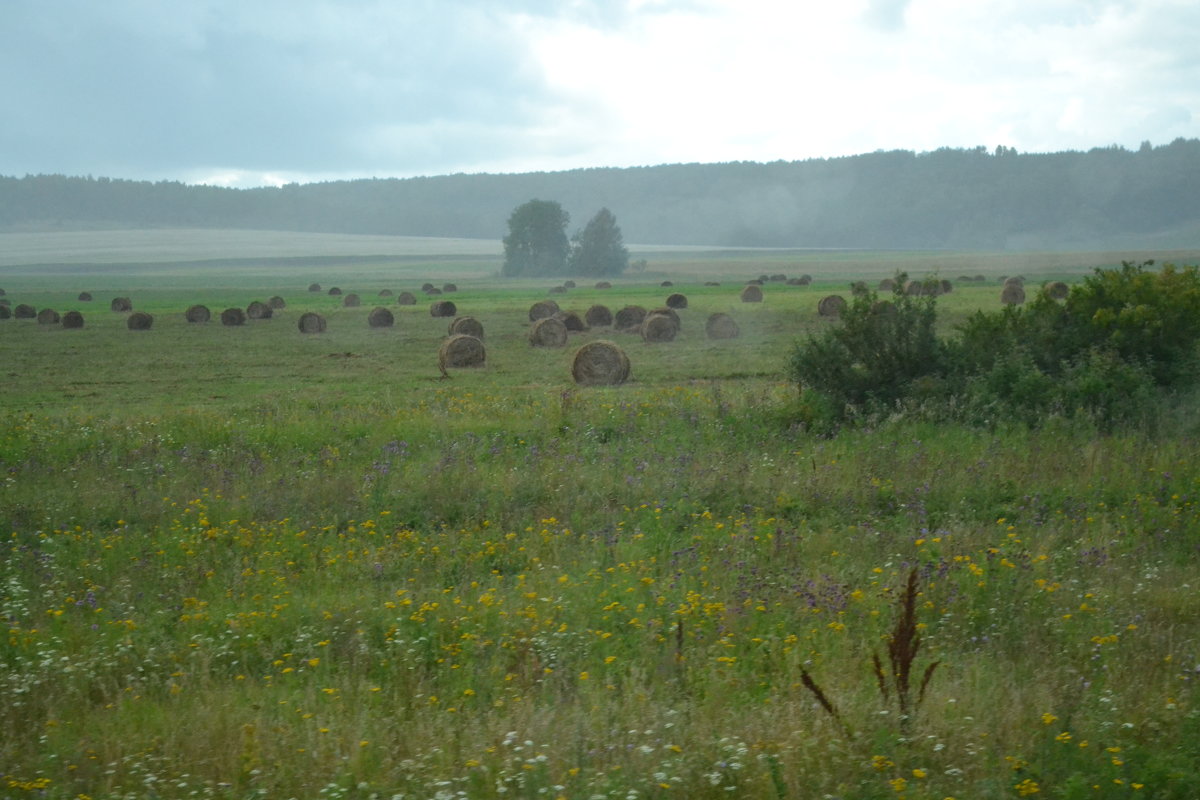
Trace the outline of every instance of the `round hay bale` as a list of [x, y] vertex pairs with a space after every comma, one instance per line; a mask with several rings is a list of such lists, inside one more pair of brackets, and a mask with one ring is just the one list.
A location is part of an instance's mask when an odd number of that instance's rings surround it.
[[666, 306], [672, 309], [684, 309], [688, 307], [688, 301], [685, 295], [678, 293], [673, 293], [667, 297], [665, 302]]
[[529, 310], [528, 315], [530, 322], [535, 322], [541, 319], [548, 318], [559, 312], [560, 308], [556, 302], [552, 300], [544, 300], [534, 303]]
[[1019, 305], [1025, 302], [1025, 292], [1022, 285], [1018, 283], [1006, 283], [1002, 290], [1000, 298], [1002, 303], [1006, 305]]
[[876, 300], [871, 306], [871, 314], [877, 316], [893, 316], [898, 312], [893, 302], [886, 300]]
[[33, 306], [21, 303], [14, 307], [12, 312], [14, 317], [18, 319], [33, 319], [37, 317], [37, 311]]
[[1057, 300], [1065, 299], [1069, 295], [1070, 289], [1067, 283], [1060, 281], [1055, 281], [1050, 283], [1046, 284], [1045, 289], [1047, 295], [1051, 298]]
[[7, 298], [0, 297], [0, 306], [7, 306], [11, 307], [11, 300]]
[[566, 294], [568, 290], [565, 286], [561, 285], [552, 287], [548, 290], [550, 294]]
[[0, 305], [0, 320], [6, 320], [12, 318], [13, 314], [12, 310], [9, 306], [5, 305]]
[[442, 290], [436, 287], [432, 287], [424, 292], [427, 296], [438, 296], [442, 295]]
[[308, 334], [312, 334], [323, 333], [326, 329], [326, 321], [324, 317], [317, 313], [313, 312], [306, 312], [299, 317], [298, 324], [298, 328], [301, 333]]
[[6, 295], [6, 291], [4, 289], [0, 288], [0, 296], [4, 296]]
[[85, 292], [80, 292], [77, 299], [81, 302], [90, 302], [94, 299], [91, 293], [84, 291]]
[[630, 375], [630, 362], [624, 351], [617, 344], [604, 340], [597, 340], [584, 345], [576, 351], [572, 363], [572, 376], [577, 384], [585, 386], [604, 386], [619, 385], [627, 381]]
[[318, 293], [322, 291], [320, 284], [313, 282], [308, 287], [308, 291]]
[[939, 284], [940, 294], [947, 294], [953, 291], [953, 284], [950, 280], [946, 279], [942, 279]]
[[785, 285], [792, 286], [799, 286], [804, 285], [799, 278], [789, 278], [785, 283]]
[[336, 287], [331, 287], [328, 291], [328, 296], [341, 296], [343, 293], [340, 288], [335, 286]]
[[618, 310], [614, 316], [613, 323], [614, 327], [620, 330], [626, 331], [639, 329], [647, 314], [646, 308], [635, 305], [630, 305]]
[[397, 297], [397, 305], [416, 305], [416, 298], [413, 293], [406, 291], [402, 291]]
[[673, 282], [669, 280], [665, 280], [661, 282], [660, 286], [665, 288], [667, 287], [671, 287], [673, 286]]
[[42, 325], [55, 325], [61, 323], [61, 316], [56, 310], [49, 308], [44, 308], [39, 311], [36, 318], [38, 323]]
[[377, 328], [392, 327], [394, 324], [394, 315], [389, 309], [382, 307], [375, 307], [368, 316], [368, 325], [372, 328]]
[[568, 289], [573, 289], [577, 287], [575, 281], [569, 279], [563, 282], [565, 283], [562, 285]]
[[392, 290], [386, 288], [379, 291], [378, 296], [381, 297], [389, 297], [393, 296]]
[[713, 287], [720, 286], [720, 283], [716, 281], [706, 281], [703, 286], [709, 287]]
[[457, 292], [458, 288], [455, 283], [445, 283], [442, 288], [442, 292], [450, 293]]
[[673, 341], [679, 330], [678, 324], [669, 316], [658, 312], [652, 312], [646, 316], [640, 328], [640, 333], [644, 342], [651, 343], [657, 343]]
[[426, 282], [422, 284], [421, 288], [421, 292], [428, 293], [436, 288], [431, 282]]
[[748, 283], [746, 284], [760, 287], [764, 285], [765, 281], [760, 278], [756, 279], [752, 279], [746, 282]]
[[245, 324], [246, 320], [246, 316], [244, 312], [241, 308], [226, 308], [220, 315], [222, 325], [227, 326], [240, 326]]
[[137, 331], [150, 330], [154, 320], [153, 316], [145, 312], [133, 312], [127, 319], [127, 329]]
[[764, 284], [770, 280], [770, 276], [766, 274], [761, 274], [757, 279], [760, 283]]
[[807, 274], [803, 274], [799, 277], [800, 285], [807, 285], [811, 284], [813, 279], [811, 275]]
[[185, 313], [185, 318], [188, 323], [206, 323], [210, 321], [211, 317], [210, 309], [203, 305], [196, 304], [188, 308]]
[[531, 346], [553, 348], [562, 347], [567, 344], [568, 336], [568, 330], [562, 321], [554, 317], [547, 317], [536, 321], [530, 329], [528, 339]]
[[430, 309], [430, 313], [432, 317], [447, 318], [457, 316], [457, 309], [455, 305], [452, 301], [444, 300], [446, 301], [437, 301], [431, 304]]
[[1003, 285], [1011, 285], [1013, 284], [1023, 286], [1024, 282], [1024, 277], [1019, 275], [1017, 276], [1013, 276], [1007, 277], [1003, 279]]
[[682, 323], [680, 315], [673, 309], [665, 306], [660, 308], [654, 309], [648, 312], [647, 316], [658, 314], [670, 317], [674, 323], [677, 329], [682, 329]]
[[581, 332], [585, 331], [587, 327], [582, 317], [576, 311], [561, 311], [554, 316], [562, 322], [569, 332]]
[[486, 351], [481, 339], [465, 334], [455, 334], [442, 341], [438, 353], [438, 365], [444, 376], [448, 368], [457, 368], [480, 367], [484, 365], [486, 358]]
[[753, 284], [749, 284], [741, 291], [740, 298], [743, 303], [755, 303], [762, 302], [763, 298], [763, 293], [760, 287]]
[[84, 318], [81, 312], [74, 310], [65, 313], [62, 317], [61, 324], [64, 329], [79, 329], [84, 327]]
[[610, 327], [613, 323], [613, 315], [611, 311], [608, 307], [601, 304], [595, 304], [588, 308], [584, 316], [584, 321], [588, 327]]
[[463, 334], [468, 335], [481, 340], [484, 338], [484, 329], [482, 325], [476, 318], [469, 316], [461, 316], [453, 319], [449, 327], [448, 335]]
[[286, 306], [286, 301], [280, 296], [273, 296], [268, 299], [267, 304], [272, 310], [283, 310]]
[[132, 311], [132, 304], [130, 298], [126, 297], [116, 297], [110, 302], [110, 307], [113, 312], [122, 313]]
[[349, 308], [358, 307], [361, 305], [361, 299], [359, 295], [355, 293], [351, 293], [344, 296], [343, 301], [343, 307]]
[[846, 302], [844, 298], [839, 295], [829, 295], [818, 302], [818, 315], [824, 317], [839, 317], [842, 312], [846, 307]]
[[595, 284], [595, 289], [601, 290], [612, 289], [612, 284], [607, 281], [600, 281]]
[[896, 287], [896, 281], [892, 278], [883, 278], [878, 285], [878, 291], [889, 292], [893, 292]]
[[247, 318], [252, 320], [269, 319], [273, 316], [272, 309], [266, 304], [259, 301], [253, 301], [246, 309], [246, 314]]
[[710, 339], [732, 339], [740, 336], [740, 330], [735, 320], [728, 314], [717, 312], [709, 316], [705, 325], [706, 336]]
[[785, 283], [788, 279], [786, 274], [772, 274], [770, 277], [770, 281], [775, 282], [781, 282]]
[[851, 294], [856, 297], [866, 296], [870, 291], [866, 282], [859, 280], [851, 283], [850, 288]]

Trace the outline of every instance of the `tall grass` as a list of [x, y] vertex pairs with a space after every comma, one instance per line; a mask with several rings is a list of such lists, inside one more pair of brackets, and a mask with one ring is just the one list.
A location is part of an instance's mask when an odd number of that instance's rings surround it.
[[[693, 319], [675, 351], [619, 338], [633, 353], [635, 383], [615, 389], [579, 390], [520, 339], [530, 295], [508, 287], [492, 302], [481, 288], [470, 311], [488, 326], [489, 367], [443, 380], [412, 349], [436, 342], [445, 323], [414, 315], [383, 336], [331, 320], [332, 337], [303, 338], [280, 320], [239, 331], [169, 322], [141, 336], [106, 323], [78, 333], [10, 327], [0, 333], [11, 380], [0, 400], [0, 529], [6, 538], [0, 570], [0, 683], [7, 724], [0, 726], [0, 788], [13, 797], [722, 797], [811, 798], [1195, 797], [1200, 794], [1196, 691], [1197, 428], [1191, 400], [1181, 400], [1152, 436], [1118, 429], [1102, 435], [1081, 419], [981, 430], [901, 417], [832, 436], [808, 428], [794, 389], [780, 378], [790, 331], [815, 321], [815, 291], [738, 312], [745, 336], [721, 349], [703, 342]], [[879, 691], [907, 657], [907, 701]], [[698, 287], [687, 294], [697, 315], [728, 300]], [[806, 683], [806, 674], [838, 713], [831, 715]]]

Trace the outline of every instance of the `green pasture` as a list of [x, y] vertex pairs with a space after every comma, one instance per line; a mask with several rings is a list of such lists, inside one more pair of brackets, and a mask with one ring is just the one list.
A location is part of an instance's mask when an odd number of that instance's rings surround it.
[[[554, 282], [496, 279], [499, 257], [462, 244], [376, 254], [346, 243], [309, 241], [314, 254], [237, 255], [265, 241], [249, 237], [222, 249], [210, 238], [156, 261], [137, 236], [112, 239], [110, 260], [31, 256], [11, 243], [0, 273], [7, 300], [85, 314], [82, 330], [0, 319], [0, 612], [6, 628], [0, 642], [0, 796], [39, 798], [943, 798], [1192, 798], [1200, 796], [1200, 595], [1196, 591], [1200, 486], [1195, 397], [1177, 397], [1154, 430], [1095, 430], [1084, 418], [964, 427], [906, 414], [835, 432], [811, 428], [802, 395], [782, 377], [792, 342], [833, 323], [816, 315], [819, 298], [902, 271], [956, 280], [937, 306], [944, 335], [976, 309], [998, 309], [1001, 274], [1074, 281], [1123, 254], [893, 254], [644, 249], [645, 271], [550, 296]], [[689, 298], [675, 342], [652, 344], [610, 329], [573, 334], [565, 349], [529, 346], [529, 305], [548, 298], [582, 314], [591, 304], [659, 306], [675, 291]], [[436, 352], [451, 320], [431, 317], [422, 282], [459, 287], [444, 296], [485, 326], [486, 366], [440, 374]], [[629, 384], [578, 388], [569, 377], [573, 351], [596, 337], [618, 342], [633, 364]], [[219, 311], [278, 295], [287, 303], [272, 319], [222, 327]], [[767, 282], [762, 303], [739, 302], [746, 279], [811, 273], [810, 287]], [[150, 331], [130, 331], [108, 304], [117, 295], [155, 317]], [[740, 338], [708, 341], [703, 320], [718, 310], [735, 317]], [[327, 316], [325, 334], [301, 335], [295, 321], [307, 310]], [[361, 295], [360, 308], [306, 288], [314, 281]], [[395, 326], [372, 330], [365, 319], [376, 304], [393, 310]], [[210, 306], [213, 322], [189, 325], [182, 314], [194, 302]], [[416, 293], [418, 305], [403, 307], [379, 290]]]

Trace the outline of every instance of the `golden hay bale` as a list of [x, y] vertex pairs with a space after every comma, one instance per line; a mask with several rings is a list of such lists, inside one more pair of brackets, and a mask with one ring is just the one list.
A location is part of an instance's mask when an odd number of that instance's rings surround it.
[[437, 301], [431, 304], [430, 309], [431, 316], [437, 318], [451, 318], [457, 315], [457, 306], [451, 301], [446, 300], [444, 301]]
[[670, 317], [678, 330], [682, 328], [682, 323], [681, 318], [677, 312], [672, 308], [664, 306], [656, 309], [650, 310], [647, 315], [648, 316], [656, 314], [663, 315]]
[[389, 297], [393, 296], [392, 290], [386, 288], [379, 291], [378, 296], [381, 297]]
[[576, 383], [585, 386], [599, 386], [618, 385], [627, 381], [630, 375], [630, 362], [624, 351], [614, 343], [603, 340], [597, 340], [584, 345], [576, 351], [572, 363], [572, 375]]
[[84, 327], [84, 318], [80, 311], [73, 310], [65, 313], [62, 317], [61, 324], [64, 329], [79, 329]]
[[684, 309], [688, 307], [688, 301], [685, 295], [678, 293], [673, 293], [667, 297], [665, 303], [667, 307], [674, 309]]
[[49, 308], [44, 308], [37, 313], [37, 323], [44, 325], [52, 325], [59, 324], [61, 320], [61, 316], [56, 310]]
[[528, 314], [529, 320], [533, 322], [550, 317], [557, 313], [561, 309], [554, 300], [544, 300], [534, 303], [530, 308]]
[[319, 283], [313, 283], [309, 284], [308, 291], [311, 292], [321, 292], [322, 289]]
[[651, 343], [669, 342], [674, 340], [679, 330], [677, 323], [669, 315], [653, 312], [646, 316], [640, 328], [640, 333], [644, 342]]
[[1018, 283], [1006, 283], [1002, 290], [1000, 299], [1003, 304], [1010, 305], [1021, 305], [1025, 300], [1025, 292], [1022, 285]]
[[299, 317], [298, 324], [298, 328], [301, 333], [310, 334], [323, 333], [326, 329], [326, 320], [320, 314], [313, 312], [306, 312]]
[[536, 347], [562, 347], [567, 344], [568, 336], [568, 331], [563, 322], [554, 317], [547, 317], [536, 321], [530, 329], [528, 339], [531, 346]]
[[85, 292], [80, 292], [77, 299], [81, 302], [90, 302], [94, 299], [91, 293], [84, 291]]
[[1051, 298], [1057, 300], [1065, 299], [1070, 294], [1070, 288], [1065, 282], [1059, 281], [1055, 281], [1050, 283], [1046, 284], [1045, 289], [1046, 294]]
[[406, 291], [402, 291], [397, 297], [397, 305], [416, 305], [416, 298], [413, 293]]
[[151, 329], [154, 320], [153, 316], [145, 312], [133, 312], [127, 319], [127, 328], [130, 330], [136, 330], [138, 331]]
[[451, 293], [456, 292], [459, 288], [453, 283], [445, 283], [442, 288], [442, 292]]
[[111, 311], [120, 313], [132, 311], [132, 304], [130, 298], [126, 297], [115, 297], [110, 304]]
[[554, 317], [562, 322], [569, 332], [581, 332], [586, 331], [587, 327], [582, 317], [576, 311], [560, 311]]
[[272, 310], [283, 310], [286, 306], [286, 301], [280, 296], [273, 296], [268, 299], [267, 304]]
[[421, 286], [421, 292], [427, 293], [435, 289], [434, 285], [432, 283], [426, 282]]
[[647, 312], [644, 307], [636, 305], [628, 305], [615, 313], [613, 323], [614, 327], [620, 330], [626, 331], [639, 329], [646, 316]]
[[755, 303], [762, 302], [763, 298], [763, 294], [762, 290], [758, 285], [750, 284], [741, 291], [740, 298], [743, 303]]
[[728, 314], [717, 312], [709, 316], [705, 325], [706, 336], [710, 339], [732, 339], [740, 336], [740, 330], [735, 320]]
[[246, 318], [244, 311], [239, 308], [226, 308], [220, 315], [221, 321], [224, 326], [240, 326], [245, 324]]
[[438, 365], [444, 376], [448, 368], [456, 368], [479, 367], [484, 365], [486, 358], [486, 351], [481, 339], [465, 334], [455, 334], [442, 341], [438, 353]]
[[1019, 275], [1015, 276], [1006, 277], [1002, 279], [1004, 285], [1018, 285], [1023, 286], [1024, 282], [1024, 277]]
[[392, 312], [386, 308], [382, 307], [375, 307], [368, 316], [368, 325], [372, 328], [377, 328], [392, 327], [394, 324], [394, 316]]
[[448, 335], [461, 334], [469, 335], [481, 340], [484, 338], [484, 329], [482, 325], [476, 318], [469, 316], [461, 316], [453, 319], [449, 327]]
[[342, 290], [338, 287], [334, 286], [336, 287], [331, 287], [328, 291], [328, 296], [339, 296], [343, 294]]
[[601, 290], [612, 289], [612, 284], [607, 281], [600, 281], [595, 284], [595, 289]]
[[268, 305], [259, 301], [254, 301], [247, 306], [246, 313], [247, 318], [252, 320], [269, 319], [273, 316], [273, 311]]
[[829, 295], [821, 299], [818, 304], [818, 315], [824, 317], [839, 317], [842, 312], [846, 307], [846, 302], [844, 298], [839, 295]]
[[610, 327], [613, 323], [613, 315], [611, 311], [608, 307], [601, 304], [595, 304], [588, 308], [584, 316], [584, 321], [588, 327]]
[[19, 304], [13, 308], [13, 316], [18, 319], [33, 319], [37, 317], [37, 311], [33, 306], [26, 304]]
[[343, 301], [343, 307], [352, 308], [361, 306], [361, 299], [359, 295], [355, 293], [351, 293], [344, 296]]
[[10, 319], [13, 315], [12, 309], [6, 305], [0, 305], [0, 320]]
[[197, 304], [188, 308], [185, 313], [185, 318], [188, 323], [206, 323], [210, 321], [211, 315], [210, 309], [203, 305]]
[[893, 292], [896, 286], [895, 280], [891, 278], [883, 278], [878, 285], [878, 291]]

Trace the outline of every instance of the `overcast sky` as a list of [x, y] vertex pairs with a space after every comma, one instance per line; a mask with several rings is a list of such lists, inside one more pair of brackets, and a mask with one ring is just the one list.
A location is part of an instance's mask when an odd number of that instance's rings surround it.
[[802, 160], [885, 150], [1007, 145], [1029, 153], [1200, 138], [1200, 2], [1186, 0], [559, 0], [0, 0], [0, 174], [60, 173], [243, 186], [351, 178], [548, 170], [690, 162]]

